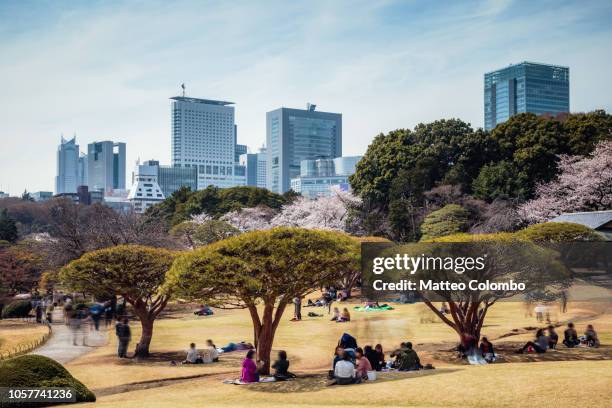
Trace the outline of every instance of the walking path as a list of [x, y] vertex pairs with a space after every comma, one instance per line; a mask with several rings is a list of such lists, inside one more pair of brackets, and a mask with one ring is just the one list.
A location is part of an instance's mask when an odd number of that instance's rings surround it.
[[88, 327], [82, 327], [76, 334], [77, 346], [73, 345], [73, 333], [69, 327], [64, 323], [63, 312], [59, 307], [53, 312], [52, 335], [44, 345], [31, 351], [30, 354], [42, 355], [53, 359], [62, 364], [64, 364], [93, 350], [98, 347], [105, 345], [108, 339], [108, 331], [102, 323], [99, 331], [92, 330]]

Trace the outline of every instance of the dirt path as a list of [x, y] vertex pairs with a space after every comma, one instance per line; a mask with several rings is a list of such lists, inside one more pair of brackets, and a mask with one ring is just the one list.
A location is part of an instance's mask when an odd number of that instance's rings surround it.
[[52, 335], [43, 346], [32, 351], [30, 354], [42, 355], [53, 359], [62, 364], [66, 363], [106, 344], [108, 337], [108, 330], [101, 326], [99, 331], [92, 330], [93, 327], [83, 326], [76, 334], [77, 346], [73, 345], [73, 332], [69, 327], [65, 325], [62, 312], [59, 308], [54, 311], [52, 329]]

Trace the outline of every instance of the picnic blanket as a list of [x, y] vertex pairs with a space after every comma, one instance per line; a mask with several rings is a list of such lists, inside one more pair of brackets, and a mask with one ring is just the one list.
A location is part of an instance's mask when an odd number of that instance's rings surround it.
[[372, 306], [365, 306], [367, 307], [361, 306], [357, 306], [353, 308], [355, 311], [362, 312], [381, 311], [394, 310], [394, 308], [390, 306], [385, 304], [386, 305], [381, 305], [380, 307]]
[[[257, 382], [252, 382], [250, 383], [244, 382], [239, 379], [227, 379], [222, 381], [224, 382], [222, 383], [227, 384], [240, 385], [257, 384]], [[261, 377], [258, 383], [274, 382], [276, 381], [275, 377], [271, 376], [269, 377]]]

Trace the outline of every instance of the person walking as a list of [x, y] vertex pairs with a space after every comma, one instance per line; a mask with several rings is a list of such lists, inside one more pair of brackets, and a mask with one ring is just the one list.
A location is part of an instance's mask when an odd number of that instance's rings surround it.
[[121, 358], [127, 358], [127, 352], [129, 343], [131, 339], [131, 331], [129, 325], [128, 318], [123, 318], [123, 320], [116, 323], [116, 333], [118, 340], [118, 356]]
[[293, 317], [292, 321], [299, 321], [302, 319], [301, 316], [301, 299], [300, 297], [296, 297], [293, 299], [294, 307], [294, 319]]

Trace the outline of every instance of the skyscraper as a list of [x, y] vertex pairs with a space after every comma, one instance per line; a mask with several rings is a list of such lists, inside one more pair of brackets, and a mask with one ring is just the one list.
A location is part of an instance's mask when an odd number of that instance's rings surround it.
[[250, 186], [254, 186], [262, 188], [266, 188], [267, 184], [267, 179], [266, 175], [267, 171], [267, 153], [265, 147], [261, 147], [259, 153], [248, 153], [240, 155], [240, 164], [246, 168], [246, 185]]
[[544, 114], [554, 115], [565, 112], [569, 112], [569, 68], [565, 67], [528, 62], [521, 63], [484, 74], [484, 102], [485, 130], [493, 129], [496, 125], [505, 121], [515, 114], [529, 112], [539, 115]]
[[221, 187], [231, 187], [235, 185], [234, 173], [236, 141], [233, 103], [231, 102], [177, 96], [172, 98], [172, 148], [172, 167], [197, 167], [198, 178], [197, 189], [203, 189], [210, 185]]
[[266, 143], [268, 147], [267, 186], [272, 192], [283, 193], [290, 189], [290, 180], [300, 175], [300, 164], [302, 160], [315, 159], [330, 159], [342, 156], [342, 115], [337, 113], [320, 112], [315, 110], [316, 105], [307, 104], [307, 110], [281, 108], [267, 113], [267, 126]]
[[87, 171], [88, 185], [90, 191], [99, 190], [109, 193], [115, 189], [125, 190], [126, 177], [126, 147], [125, 143], [118, 143], [110, 141], [102, 141], [88, 144]]
[[79, 176], [78, 172], [79, 152], [79, 146], [76, 142], [76, 135], [72, 139], [66, 140], [62, 137], [57, 153], [57, 168], [55, 184], [55, 194], [70, 193], [76, 193], [77, 189]]

